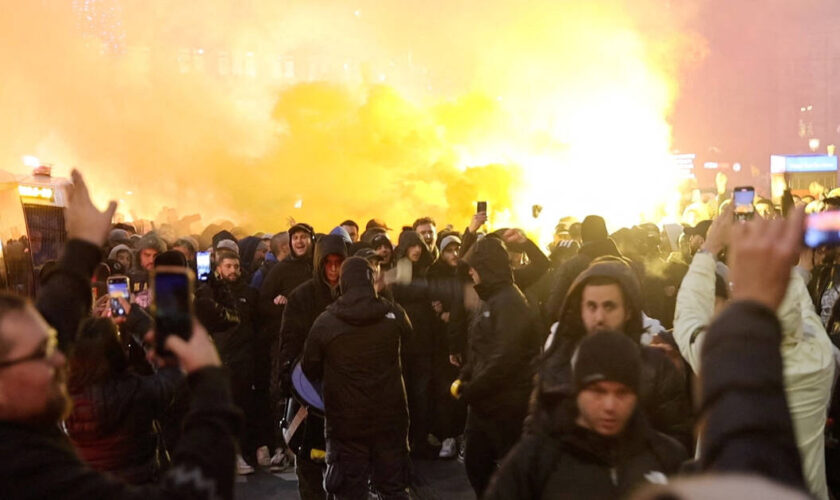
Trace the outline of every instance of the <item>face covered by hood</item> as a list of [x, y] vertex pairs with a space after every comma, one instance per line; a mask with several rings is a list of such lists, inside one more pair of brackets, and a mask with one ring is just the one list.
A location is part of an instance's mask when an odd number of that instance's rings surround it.
[[491, 235], [476, 242], [465, 259], [466, 263], [478, 273], [480, 282], [475, 288], [480, 297], [485, 300], [496, 288], [513, 283], [513, 274], [506, 246], [502, 240]]
[[421, 255], [418, 262], [413, 263], [413, 268], [415, 272], [421, 270], [427, 270], [433, 262], [433, 257], [419, 233], [412, 231], [405, 231], [400, 234], [398, 244], [395, 253], [396, 260], [406, 257], [409, 248], [415, 246], [420, 246], [421, 250]]
[[630, 317], [623, 333], [629, 336], [637, 344], [643, 331], [642, 316], [642, 295], [639, 280], [628, 263], [622, 259], [611, 257], [602, 257], [594, 261], [573, 283], [569, 290], [559, 313], [560, 327], [557, 335], [562, 338], [570, 339], [576, 342], [586, 334], [581, 317], [581, 303], [583, 290], [588, 282], [596, 277], [609, 278], [616, 281], [622, 289], [623, 294]]
[[325, 274], [325, 269], [326, 257], [333, 254], [338, 255], [345, 259], [347, 258], [347, 246], [341, 236], [335, 235], [323, 235], [315, 244], [313, 267], [313, 277], [316, 283], [320, 285], [328, 286]]
[[361, 257], [350, 257], [342, 263], [340, 282], [341, 296], [329, 306], [329, 310], [342, 320], [353, 325], [362, 325], [374, 323], [382, 319], [390, 310], [387, 304], [378, 298], [374, 286], [374, 272], [367, 260]]

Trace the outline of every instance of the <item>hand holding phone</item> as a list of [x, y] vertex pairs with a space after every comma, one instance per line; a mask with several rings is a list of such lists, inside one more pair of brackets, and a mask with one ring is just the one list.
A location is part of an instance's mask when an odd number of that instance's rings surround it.
[[108, 277], [106, 282], [108, 291], [109, 301], [112, 317], [122, 317], [127, 315], [127, 311], [124, 305], [119, 299], [123, 299], [127, 302], [130, 297], [130, 285], [128, 276], [116, 275]]
[[193, 329], [193, 306], [192, 302], [194, 283], [194, 276], [191, 270], [181, 267], [159, 267], [154, 270], [151, 278], [152, 286], [152, 301], [151, 308], [155, 323], [155, 348], [158, 354], [171, 354], [166, 348], [166, 341], [169, 336], [176, 336], [184, 340], [189, 340]]
[[742, 221], [749, 220], [753, 218], [755, 214], [754, 200], [755, 196], [755, 192], [753, 186], [744, 186], [740, 187], [736, 187], [733, 192], [733, 196], [734, 214], [735, 220]]

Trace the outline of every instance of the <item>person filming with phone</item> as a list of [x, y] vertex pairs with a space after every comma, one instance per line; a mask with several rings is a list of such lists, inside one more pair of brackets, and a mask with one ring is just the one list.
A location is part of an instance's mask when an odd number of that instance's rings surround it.
[[79, 325], [91, 310], [90, 277], [96, 264], [102, 257], [100, 248], [105, 241], [116, 206], [113, 201], [103, 213], [93, 205], [81, 174], [74, 170], [72, 177], [74, 186], [65, 209], [68, 241], [57, 267], [44, 282], [35, 305], [17, 296], [0, 293], [0, 459], [4, 465], [0, 474], [0, 490], [4, 499], [34, 498], [183, 499], [233, 498], [234, 437], [241, 422], [240, 412], [233, 405], [228, 382], [216, 350], [205, 329], [190, 318], [191, 326], [184, 338], [173, 335], [160, 339], [170, 353], [170, 363], [177, 363], [186, 374], [192, 396], [191, 409], [184, 423], [184, 433], [174, 454], [172, 468], [154, 485], [133, 486], [114, 477], [94, 471], [75, 454], [59, 426], [69, 410], [64, 354], [74, 344]]

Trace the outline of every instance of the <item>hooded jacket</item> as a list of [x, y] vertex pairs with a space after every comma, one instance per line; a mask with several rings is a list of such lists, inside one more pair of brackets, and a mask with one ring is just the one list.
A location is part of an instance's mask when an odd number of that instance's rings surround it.
[[[791, 414], [805, 479], [812, 494], [819, 499], [828, 499], [828, 489], [826, 484], [824, 427], [834, 378], [834, 362], [832, 345], [813, 306], [802, 276], [794, 270], [784, 299], [777, 312], [782, 331], [781, 354], [783, 362], [784, 387], [788, 409]], [[682, 355], [696, 373], [701, 373], [701, 354], [708, 327], [713, 321], [715, 298], [715, 261], [710, 254], [697, 253], [678, 292], [674, 328], [674, 337]]]
[[288, 256], [272, 267], [263, 280], [259, 290], [259, 311], [264, 333], [272, 337], [276, 335], [282, 325], [285, 304], [275, 304], [274, 299], [279, 295], [283, 295], [288, 299], [293, 290], [311, 278], [313, 274], [313, 265], [312, 250], [303, 256], [297, 257], [292, 246], [292, 237], [294, 233], [304, 231], [314, 238], [314, 234], [310, 226], [303, 224], [298, 224], [289, 230], [289, 244], [290, 252]]
[[134, 253], [128, 245], [124, 244], [118, 244], [110, 250], [108, 256], [108, 260], [116, 260], [118, 254], [122, 251], [126, 251], [130, 253], [133, 257]]
[[622, 434], [616, 437], [606, 437], [576, 425], [577, 409], [572, 396], [563, 401], [558, 409], [558, 424], [524, 436], [508, 455], [491, 482], [484, 499], [594, 499], [613, 500], [627, 497], [635, 488], [647, 483], [664, 480], [666, 476], [677, 473], [680, 466], [688, 457], [683, 447], [672, 439], [653, 430], [638, 410], [634, 413]]
[[508, 416], [525, 413], [540, 344], [538, 322], [530, 310], [523, 294], [513, 283], [513, 277], [504, 243], [497, 238], [488, 237], [477, 242], [467, 263], [478, 272], [480, 282], [475, 289], [482, 301], [479, 311], [469, 327], [467, 363], [461, 373], [462, 386], [460, 390], [462, 397], [476, 414], [490, 418], [504, 414]]
[[[404, 308], [412, 325], [413, 333], [407, 347], [407, 352], [411, 355], [422, 355], [429, 356], [434, 352], [437, 344], [436, 315], [431, 303], [435, 300], [428, 285], [427, 274], [429, 268], [433, 262], [433, 258], [427, 247], [418, 233], [414, 231], [405, 231], [400, 234], [398, 246], [395, 251], [395, 258], [398, 266], [411, 265], [412, 274], [410, 284], [396, 284], [392, 287], [394, 300]], [[418, 262], [411, 263], [406, 255], [409, 248], [418, 245], [421, 249], [421, 255]]]
[[349, 440], [372, 436], [384, 432], [401, 432], [407, 435], [408, 419], [406, 395], [402, 377], [400, 351], [411, 332], [411, 327], [403, 308], [377, 296], [373, 284], [373, 274], [368, 262], [359, 257], [352, 257], [343, 263], [340, 284], [342, 295], [334, 302], [316, 320], [306, 341], [303, 363], [303, 371], [312, 380], [322, 380], [326, 420], [326, 437]]
[[[571, 382], [571, 360], [579, 342], [586, 334], [581, 317], [581, 303], [582, 293], [588, 281], [596, 277], [605, 277], [615, 280], [622, 289], [630, 317], [623, 332], [638, 344], [644, 329], [641, 308], [641, 290], [637, 279], [632, 270], [623, 260], [608, 257], [596, 261], [574, 281], [559, 312], [559, 326], [555, 339], [545, 352], [540, 370], [536, 391], [537, 401], [532, 417], [544, 418], [547, 402], [557, 397], [561, 397]], [[653, 428], [670, 436], [690, 447], [692, 436], [691, 406], [686, 390], [684, 377], [662, 352], [652, 347], [641, 346], [642, 366], [641, 386], [639, 396], [641, 407]]]
[[280, 349], [279, 362], [281, 377], [285, 378], [303, 352], [304, 344], [312, 326], [317, 318], [340, 294], [339, 287], [332, 288], [326, 281], [324, 270], [327, 255], [340, 255], [343, 259], [347, 257], [346, 245], [341, 237], [336, 235], [327, 235], [320, 238], [315, 245], [314, 259], [315, 268], [310, 279], [299, 286], [289, 295], [280, 330]]

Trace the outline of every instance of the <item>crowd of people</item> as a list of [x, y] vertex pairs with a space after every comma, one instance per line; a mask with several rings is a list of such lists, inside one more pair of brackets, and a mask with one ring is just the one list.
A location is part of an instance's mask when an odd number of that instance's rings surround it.
[[[478, 212], [462, 232], [424, 216], [397, 231], [375, 217], [362, 226], [349, 219], [321, 231], [296, 220], [279, 232], [248, 235], [235, 228], [213, 228], [200, 234], [139, 234], [132, 225], [112, 223], [115, 204], [100, 212], [92, 203], [81, 175], [73, 172], [73, 188], [65, 213], [68, 239], [61, 258], [41, 269], [35, 301], [0, 293], [0, 495], [4, 498], [232, 498], [234, 474], [249, 475], [258, 467], [296, 474], [302, 499], [409, 498], [417, 460], [460, 460], [477, 498], [702, 498], [735, 498], [830, 498], [839, 494], [834, 367], [840, 359], [840, 264], [833, 248], [802, 249], [805, 209], [787, 195], [782, 208], [762, 206], [752, 221], [736, 222], [731, 205], [721, 198], [708, 219], [673, 230], [645, 224], [608, 233], [606, 220], [598, 215], [560, 220], [553, 243], [543, 251], [521, 228], [487, 228], [487, 213]], [[166, 353], [157, 352], [150, 283], [160, 266], [190, 268], [197, 274], [191, 338], [168, 337]], [[127, 276], [131, 294], [115, 310], [105, 282], [113, 276]], [[197, 253], [211, 252], [210, 273], [197, 269]], [[814, 211], [837, 206], [829, 196]]]

